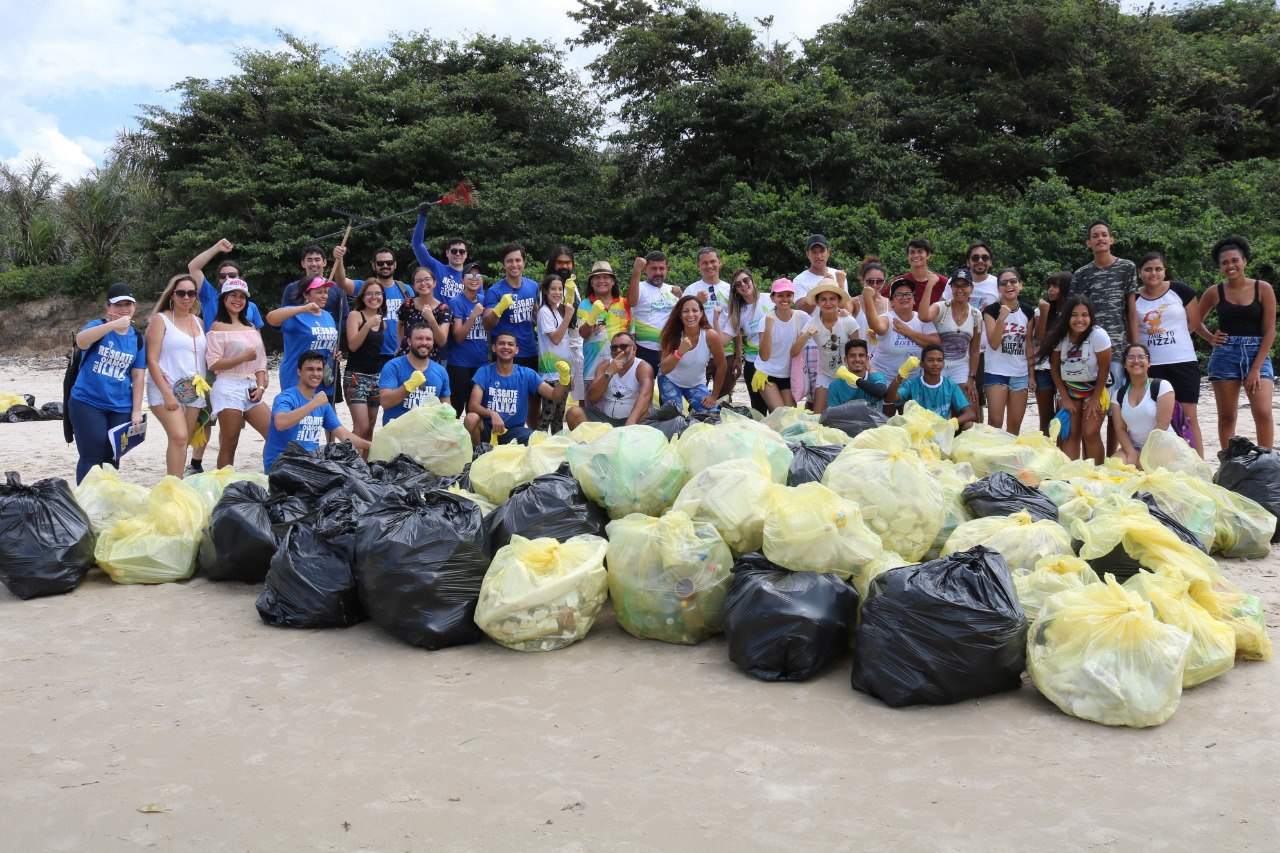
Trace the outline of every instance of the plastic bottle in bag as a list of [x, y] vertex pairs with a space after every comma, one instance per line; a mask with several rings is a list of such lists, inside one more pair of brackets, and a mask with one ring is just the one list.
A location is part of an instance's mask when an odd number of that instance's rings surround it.
[[771, 511], [765, 519], [762, 550], [765, 557], [782, 567], [797, 571], [833, 572], [849, 579], [883, 550], [880, 540], [867, 526], [857, 505], [819, 483], [806, 483], [796, 487], [775, 486], [770, 502]]
[[578, 444], [568, 449], [566, 457], [573, 475], [588, 496], [605, 508], [614, 520], [635, 512], [656, 516], [669, 507], [688, 478], [688, 472], [682, 459], [659, 430], [641, 425], [632, 425], [610, 430], [591, 444]]
[[766, 468], [758, 460], [732, 459], [711, 466], [694, 475], [682, 489], [673, 506], [673, 510], [681, 511], [694, 520], [710, 523], [736, 556], [760, 550], [763, 543], [763, 525], [770, 511], [770, 499], [773, 483]]
[[1235, 664], [1236, 638], [1231, 628], [1208, 613], [1189, 594], [1189, 583], [1181, 574], [1141, 572], [1123, 584], [1126, 589], [1136, 593], [1151, 604], [1155, 615], [1160, 621], [1186, 631], [1192, 638], [1182, 686], [1186, 689], [1205, 682], [1231, 669]]
[[1031, 570], [1020, 569], [1013, 572], [1013, 580], [1020, 604], [1029, 622], [1033, 622], [1038, 616], [1045, 600], [1052, 595], [1067, 589], [1074, 589], [1089, 583], [1101, 583], [1100, 579], [1087, 562], [1071, 555], [1054, 555], [1039, 560]]
[[472, 459], [472, 439], [451, 405], [445, 405], [429, 394], [428, 399], [376, 431], [369, 454], [369, 461], [386, 461], [403, 452], [435, 474], [446, 476], [458, 475]]
[[1073, 555], [1071, 535], [1058, 523], [1046, 520], [1034, 521], [1027, 512], [1023, 511], [1007, 517], [994, 516], [972, 520], [959, 525], [948, 540], [942, 551], [943, 557], [970, 549], [976, 545], [983, 545], [1000, 553], [1011, 570], [1025, 569], [1031, 570], [1039, 560], [1050, 556]]

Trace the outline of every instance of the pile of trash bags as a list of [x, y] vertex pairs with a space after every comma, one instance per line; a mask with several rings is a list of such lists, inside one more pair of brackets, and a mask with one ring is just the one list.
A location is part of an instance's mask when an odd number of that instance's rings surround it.
[[403, 453], [433, 473], [443, 476], [458, 475], [471, 462], [473, 449], [470, 435], [452, 407], [429, 395], [427, 400], [389, 423], [383, 425], [375, 432], [369, 454], [370, 461], [388, 461]]

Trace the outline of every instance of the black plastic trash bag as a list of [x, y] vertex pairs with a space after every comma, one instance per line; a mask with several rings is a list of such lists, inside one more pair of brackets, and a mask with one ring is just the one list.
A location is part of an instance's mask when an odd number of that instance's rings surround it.
[[998, 552], [980, 545], [924, 564], [901, 567], [877, 576], [871, 583], [858, 626], [851, 682], [854, 688], [874, 696], [894, 708], [915, 704], [945, 704], [1017, 688], [1024, 668], [1027, 625], [1005, 562]]
[[51, 401], [44, 404], [39, 407], [39, 411], [41, 420], [62, 420], [65, 416], [64, 408], [62, 402], [55, 402]]
[[1271, 538], [1272, 543], [1280, 541], [1280, 455], [1272, 450], [1259, 447], [1243, 436], [1235, 436], [1228, 442], [1228, 447], [1218, 452], [1220, 466], [1214, 477], [1214, 483], [1231, 491], [1254, 500], [1278, 518], [1276, 529]]
[[387, 462], [374, 462], [369, 464], [370, 477], [377, 482], [399, 486], [408, 490], [422, 491], [438, 487], [442, 478], [429, 471], [407, 454], [400, 453]]
[[758, 552], [745, 555], [735, 563], [722, 613], [722, 626], [726, 636], [730, 660], [746, 673], [766, 681], [801, 681], [810, 678], [847, 647], [858, 603], [857, 593], [847, 581], [831, 573], [795, 572], [777, 566]]
[[1046, 494], [1024, 484], [1008, 473], [997, 472], [963, 486], [961, 501], [973, 518], [982, 518], [992, 516], [1008, 516], [1025, 509], [1035, 520], [1048, 520], [1057, 522], [1059, 518], [1058, 508]]
[[651, 411], [641, 420], [641, 424], [656, 428], [666, 436], [668, 440], [681, 434], [688, 428], [692, 421], [684, 415], [683, 410], [675, 403], [669, 402], [656, 409]]
[[840, 453], [845, 447], [838, 445], [811, 446], [788, 443], [788, 447], [792, 450], [793, 456], [787, 475], [787, 485], [793, 487], [808, 482], [821, 482], [827, 467]]
[[258, 583], [265, 579], [277, 549], [277, 539], [272, 528], [273, 523], [266, 491], [258, 484], [248, 481], [236, 481], [227, 486], [211, 513], [210, 522], [206, 534], [212, 550], [212, 560], [206, 562], [202, 545], [202, 567], [210, 580]]
[[268, 624], [300, 628], [346, 627], [364, 620], [366, 615], [361, 605], [353, 570], [354, 537], [346, 525], [316, 525], [297, 521], [288, 528], [273, 559], [261, 594], [256, 605], [261, 618]]
[[484, 636], [474, 619], [481, 587], [491, 560], [480, 506], [458, 494], [436, 490], [421, 495], [411, 494], [373, 506], [362, 526], [357, 551], [363, 555], [358, 568], [360, 599], [373, 621], [392, 635], [412, 645], [433, 650], [477, 642]]
[[855, 437], [865, 430], [875, 428], [887, 424], [888, 419], [877, 407], [873, 408], [863, 401], [856, 400], [826, 409], [819, 419], [821, 425], [839, 429], [851, 437]]
[[296, 496], [308, 500], [315, 500], [336, 486], [340, 486], [354, 477], [353, 473], [338, 462], [324, 458], [320, 450], [308, 451], [299, 444], [291, 441], [284, 451], [274, 461], [268, 474], [271, 494], [281, 493]]
[[311, 503], [299, 497], [281, 493], [276, 493], [269, 496], [266, 506], [277, 542], [282, 540], [287, 529], [290, 525], [307, 517], [312, 511]]
[[485, 523], [492, 554], [509, 543], [512, 536], [517, 535], [530, 539], [544, 537], [563, 542], [576, 535], [592, 535], [607, 539], [605, 530], [610, 520], [607, 511], [586, 496], [578, 482], [567, 471], [567, 465], [555, 473], [540, 476], [513, 489], [509, 498], [486, 516]]
[[3, 414], [3, 419], [9, 423], [20, 423], [33, 422], [43, 420], [40, 411], [29, 405], [16, 404], [9, 407]]
[[47, 478], [29, 486], [23, 485], [17, 472], [8, 472], [5, 484], [0, 485], [0, 581], [14, 595], [22, 599], [66, 593], [75, 589], [94, 565], [94, 540], [87, 515], [75, 500], [68, 484], [60, 478]]

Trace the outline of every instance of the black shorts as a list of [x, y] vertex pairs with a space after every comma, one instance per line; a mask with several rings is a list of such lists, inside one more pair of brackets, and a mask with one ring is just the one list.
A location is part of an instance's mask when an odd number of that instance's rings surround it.
[[636, 346], [636, 356], [653, 367], [655, 378], [660, 371], [660, 355], [658, 350], [649, 349], [642, 346]]
[[1196, 361], [1157, 365], [1150, 365], [1148, 369], [1149, 376], [1153, 379], [1162, 379], [1168, 381], [1174, 389], [1176, 402], [1183, 404], [1197, 405], [1199, 400], [1201, 384], [1201, 375]]
[[776, 386], [781, 391], [791, 391], [791, 377], [781, 378], [768, 376], [768, 381]]

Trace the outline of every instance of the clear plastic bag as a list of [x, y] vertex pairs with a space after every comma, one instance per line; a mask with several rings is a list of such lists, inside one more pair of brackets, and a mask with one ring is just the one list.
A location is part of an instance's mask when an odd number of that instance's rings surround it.
[[512, 489], [520, 480], [522, 463], [526, 455], [526, 447], [515, 443], [497, 446], [475, 458], [468, 473], [469, 478], [473, 491], [494, 505], [504, 502], [509, 496]]
[[202, 532], [210, 511], [204, 497], [178, 478], [168, 475], [150, 492], [146, 513], [119, 521], [100, 536], [95, 547], [95, 561], [116, 583], [160, 583], [184, 580], [193, 574]]
[[1046, 520], [1035, 521], [1024, 511], [1007, 517], [991, 517], [976, 519], [959, 525], [948, 540], [942, 551], [942, 556], [970, 549], [976, 545], [984, 545], [1000, 553], [1005, 560], [1011, 572], [1019, 569], [1032, 570], [1040, 560], [1050, 556], [1073, 555], [1071, 535], [1058, 523]]
[[771, 500], [771, 511], [765, 519], [763, 535], [763, 553], [771, 561], [782, 567], [796, 571], [832, 572], [850, 578], [882, 551], [881, 542], [865, 523], [857, 505], [819, 483], [807, 483], [796, 487], [775, 486]]
[[609, 588], [619, 625], [633, 636], [680, 644], [696, 644], [721, 631], [721, 615], [734, 558], [712, 525], [694, 520], [676, 508], [658, 519], [636, 514], [609, 523], [607, 560]]
[[1190, 475], [1160, 469], [1130, 480], [1120, 493], [1127, 497], [1142, 493], [1150, 494], [1158, 506], [1180, 524], [1192, 532], [1206, 549], [1213, 547], [1217, 533], [1217, 523], [1218, 505], [1201, 480]]
[[964, 488], [977, 479], [970, 465], [966, 463], [956, 464], [944, 460], [933, 462], [925, 462], [926, 468], [932, 473], [942, 490], [944, 506], [942, 526], [925, 556], [926, 560], [938, 558], [947, 540], [956, 527], [973, 518], [962, 499]]
[[1152, 430], [1139, 455], [1139, 464], [1144, 471], [1154, 471], [1159, 468], [1191, 475], [1208, 482], [1212, 481], [1212, 466], [1200, 457], [1181, 436], [1167, 430]]
[[1042, 558], [1032, 570], [1018, 570], [1013, 573], [1013, 580], [1019, 601], [1029, 622], [1033, 622], [1038, 616], [1045, 600], [1052, 595], [1067, 589], [1074, 589], [1089, 583], [1099, 583], [1100, 579], [1085, 561], [1071, 555], [1059, 555]]
[[1177, 710], [1191, 643], [1190, 634], [1156, 619], [1149, 604], [1111, 579], [1054, 594], [1047, 599], [1028, 636], [1027, 670], [1038, 690], [1065, 713], [1106, 725], [1140, 727], [1161, 725]]
[[1189, 592], [1192, 598], [1211, 615], [1231, 628], [1235, 636], [1237, 657], [1249, 660], [1269, 660], [1273, 655], [1273, 646], [1267, 631], [1265, 614], [1261, 601], [1257, 596], [1246, 594], [1224, 578], [1220, 577], [1210, 582], [1189, 577]]
[[910, 445], [906, 430], [896, 429], [880, 450], [859, 446], [873, 431], [864, 432], [829, 465], [824, 474], [823, 484], [861, 508], [863, 520], [880, 539], [884, 548], [894, 551], [909, 561], [921, 560], [933, 545], [945, 518], [942, 486], [920, 460], [919, 449]]
[[124, 482], [116, 468], [105, 464], [92, 468], [73, 492], [75, 499], [88, 516], [95, 535], [99, 535], [119, 521], [144, 514], [149, 504], [149, 490], [142, 486]]
[[1229, 626], [1212, 616], [1192, 598], [1188, 591], [1189, 583], [1181, 574], [1163, 574], [1140, 572], [1123, 584], [1126, 589], [1136, 593], [1152, 605], [1155, 615], [1160, 621], [1186, 631], [1192, 639], [1182, 685], [1184, 689], [1195, 686], [1222, 674], [1235, 665], [1236, 636]]
[[442, 403], [429, 394], [425, 401], [376, 431], [369, 454], [369, 461], [389, 461], [400, 453], [406, 454], [433, 473], [443, 476], [453, 476], [461, 473], [472, 460], [473, 450], [471, 437], [451, 406]]
[[[1092, 518], [1085, 522], [1075, 522], [1071, 532], [1080, 543], [1079, 556], [1090, 563], [1100, 575], [1110, 572], [1123, 582], [1137, 570], [1136, 566], [1122, 564], [1131, 562], [1152, 571], [1168, 568], [1177, 568], [1195, 577], [1211, 581], [1219, 575], [1216, 562], [1204, 552], [1185, 542], [1153, 516], [1144, 502], [1115, 495], [1110, 495], [1097, 501]], [[1113, 572], [1108, 566], [1115, 562], [1120, 566]]]
[[816, 446], [845, 446], [850, 440], [849, 436], [840, 430], [815, 423], [804, 422], [791, 425], [781, 431], [781, 435], [788, 443], [811, 447]]
[[613, 425], [601, 422], [585, 421], [571, 430], [563, 429], [556, 435], [568, 437], [573, 443], [580, 444], [584, 443], [589, 444], [600, 438], [613, 429]]
[[[798, 425], [819, 425], [819, 416], [803, 407], [785, 406], [780, 406], [764, 417], [760, 423], [781, 434], [788, 428]], [[845, 436], [846, 442], [849, 436]]]
[[777, 433], [753, 421], [726, 412], [720, 424], [693, 423], [673, 442], [691, 475], [695, 474], [715, 464], [732, 459], [764, 460], [773, 482], [784, 483], [793, 455], [785, 440]]
[[672, 503], [689, 476], [684, 461], [659, 430], [641, 424], [612, 429], [593, 443], [570, 446], [566, 455], [571, 471], [589, 497], [605, 508], [614, 520], [635, 512], [658, 517]]
[[951, 454], [954, 440], [957, 433], [956, 424], [949, 419], [943, 418], [935, 412], [922, 406], [917, 402], [913, 400], [907, 402], [902, 413], [889, 418], [888, 425], [903, 427], [910, 434], [912, 445], [922, 450], [927, 447], [934, 449], [945, 458]]
[[980, 478], [999, 470], [1011, 474], [1028, 486], [1037, 487], [1041, 481], [1054, 475], [1061, 466], [1070, 460], [1042, 432], [1024, 433], [1016, 437], [1005, 431], [983, 424], [975, 424], [955, 438], [952, 449], [952, 459], [957, 462], [969, 462]]
[[770, 511], [769, 500], [772, 494], [773, 483], [767, 470], [754, 460], [732, 459], [711, 466], [694, 475], [681, 490], [672, 510], [683, 512], [695, 521], [709, 522], [737, 557], [761, 549], [763, 542], [763, 525]]
[[593, 625], [607, 595], [607, 581], [604, 559], [608, 543], [596, 536], [576, 536], [563, 543], [548, 538], [528, 540], [516, 535], [496, 553], [482, 584], [475, 614], [475, 623], [498, 644], [517, 651], [548, 651], [562, 648], [583, 638]]
[[265, 473], [251, 472], [239, 472], [230, 465], [213, 471], [197, 474], [184, 480], [191, 488], [204, 497], [211, 511], [220, 499], [226, 487], [232, 483], [242, 481], [252, 482], [265, 489], [269, 489], [269, 479]]

